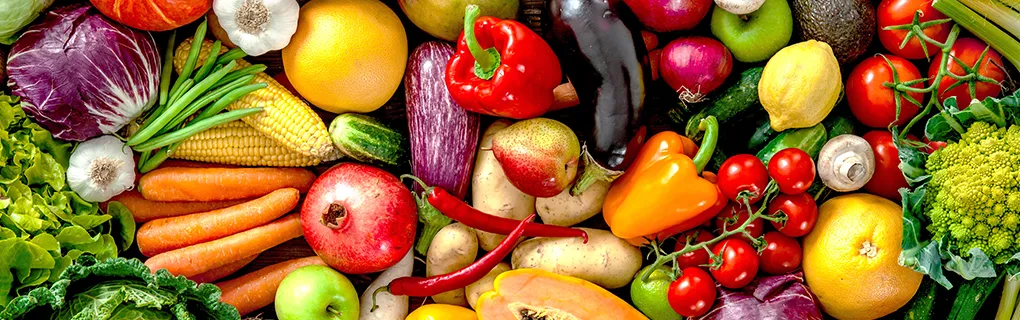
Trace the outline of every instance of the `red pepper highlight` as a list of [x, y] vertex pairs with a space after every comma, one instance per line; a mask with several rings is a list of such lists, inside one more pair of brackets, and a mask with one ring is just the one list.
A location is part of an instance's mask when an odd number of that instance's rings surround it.
[[420, 297], [436, 295], [448, 291], [462, 288], [481, 279], [508, 255], [512, 252], [518, 241], [524, 234], [527, 227], [536, 215], [534, 213], [525, 219], [520, 221], [517, 225], [499, 245], [480, 259], [468, 266], [453, 272], [426, 278], [418, 277], [403, 277], [393, 280], [388, 286], [379, 289], [385, 289], [394, 295], [420, 296]]
[[465, 14], [465, 28], [459, 39], [456, 53], [448, 63], [445, 80], [452, 97], [464, 109], [472, 112], [508, 118], [523, 119], [536, 117], [548, 112], [554, 102], [554, 89], [561, 83], [562, 73], [558, 58], [544, 39], [522, 23], [512, 20], [503, 20], [493, 17], [481, 17], [477, 5], [468, 5]]
[[[448, 217], [470, 227], [483, 231], [500, 234], [509, 234], [514, 231], [517, 226], [521, 221], [490, 215], [475, 209], [441, 188], [433, 187], [428, 192], [427, 201], [436, 209]], [[530, 222], [525, 224], [524, 236], [535, 237], [583, 237], [584, 243], [588, 243], [588, 235], [584, 230]]]

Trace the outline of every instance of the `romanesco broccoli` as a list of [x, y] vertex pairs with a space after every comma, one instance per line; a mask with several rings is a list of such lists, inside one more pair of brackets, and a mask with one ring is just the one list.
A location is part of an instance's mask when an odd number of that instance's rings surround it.
[[971, 248], [979, 248], [997, 264], [1005, 263], [1007, 259], [1020, 250], [1020, 126], [1012, 125], [1007, 129], [983, 122], [975, 122], [959, 140], [935, 152], [928, 158], [927, 168], [931, 178], [927, 186], [928, 191], [925, 199], [927, 216], [933, 221], [927, 228], [936, 239], [947, 236], [954, 251], [964, 257]]

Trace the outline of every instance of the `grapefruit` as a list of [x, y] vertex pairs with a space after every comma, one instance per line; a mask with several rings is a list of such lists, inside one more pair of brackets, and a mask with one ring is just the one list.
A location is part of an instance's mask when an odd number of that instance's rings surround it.
[[282, 58], [286, 75], [298, 93], [314, 105], [324, 110], [335, 113], [353, 112], [364, 113], [373, 111], [384, 105], [393, 95], [401, 82], [408, 57], [406, 33], [400, 20], [390, 8], [378, 0], [313, 0], [301, 8], [297, 30], [288, 46], [282, 50]]
[[902, 235], [902, 208], [890, 200], [870, 194], [860, 193], [836, 197], [820, 205], [817, 226], [803, 239], [803, 270], [808, 285], [818, 298], [824, 312], [838, 319], [876, 319], [892, 313], [909, 302], [919, 288], [923, 275], [898, 264]]

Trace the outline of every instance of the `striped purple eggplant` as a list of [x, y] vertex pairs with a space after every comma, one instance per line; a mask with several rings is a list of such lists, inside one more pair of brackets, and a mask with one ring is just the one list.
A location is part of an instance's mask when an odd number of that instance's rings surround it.
[[445, 72], [448, 62], [454, 53], [454, 47], [444, 43], [432, 41], [419, 45], [411, 54], [404, 81], [406, 93], [406, 109], [409, 127], [412, 167], [412, 173], [429, 185], [441, 187], [462, 199], [466, 194], [470, 180], [480, 133], [480, 118], [478, 114], [466, 111], [453, 101], [445, 84]]

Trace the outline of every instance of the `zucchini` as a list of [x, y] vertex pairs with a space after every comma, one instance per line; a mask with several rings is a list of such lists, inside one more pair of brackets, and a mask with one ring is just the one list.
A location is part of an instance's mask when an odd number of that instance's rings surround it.
[[917, 292], [910, 302], [904, 308], [902, 318], [905, 320], [928, 320], [932, 319], [932, 314], [935, 304], [935, 299], [937, 291], [937, 284], [929, 277], [925, 277], [922, 282]]
[[689, 137], [697, 137], [700, 132], [698, 127], [701, 120], [710, 115], [715, 116], [721, 127], [728, 122], [737, 118], [755, 105], [759, 105], [758, 92], [758, 84], [761, 78], [763, 67], [756, 67], [745, 70], [741, 73], [739, 79], [734, 83], [712, 99], [709, 105], [693, 116], [688, 119], [684, 134]]
[[349, 157], [358, 161], [391, 166], [395, 166], [405, 161], [406, 153], [406, 139], [402, 134], [384, 125], [370, 116], [352, 113], [346, 113], [338, 116], [330, 123], [329, 134], [333, 143], [341, 152]]
[[1004, 279], [1005, 272], [999, 272], [999, 276], [992, 278], [977, 278], [965, 282], [959, 287], [948, 318], [954, 320], [971, 320], [976, 318], [981, 308], [991, 293], [998, 285], [1000, 281]]
[[767, 165], [772, 157], [778, 152], [784, 149], [791, 148], [798, 148], [806, 152], [813, 159], [817, 157], [828, 138], [827, 132], [823, 124], [819, 123], [811, 127], [786, 130], [782, 132], [772, 140], [760, 151], [755, 155]]

